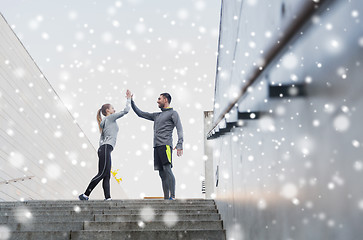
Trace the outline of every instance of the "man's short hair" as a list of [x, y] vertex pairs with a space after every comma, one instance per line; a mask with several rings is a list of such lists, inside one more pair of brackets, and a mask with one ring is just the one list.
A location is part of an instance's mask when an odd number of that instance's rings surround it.
[[170, 94], [168, 93], [162, 93], [159, 95], [161, 95], [166, 98], [167, 98], [169, 104], [170, 104], [172, 99]]

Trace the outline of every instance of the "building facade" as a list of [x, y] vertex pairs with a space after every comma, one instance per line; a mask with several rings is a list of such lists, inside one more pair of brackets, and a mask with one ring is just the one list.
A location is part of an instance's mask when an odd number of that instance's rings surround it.
[[206, 174], [206, 186], [213, 186], [206, 190], [208, 198], [215, 198], [227, 230], [227, 239], [359, 239], [363, 232], [359, 223], [363, 222], [363, 189], [360, 185], [363, 179], [363, 131], [361, 125], [363, 114], [362, 76], [363, 72], [363, 4], [359, 1], [300, 1], [273, 1], [262, 0], [258, 1], [222, 1], [219, 48], [216, 76], [215, 101], [211, 127], [206, 132], [206, 149], [213, 149], [213, 154], [206, 155], [206, 166], [213, 162], [213, 174]]

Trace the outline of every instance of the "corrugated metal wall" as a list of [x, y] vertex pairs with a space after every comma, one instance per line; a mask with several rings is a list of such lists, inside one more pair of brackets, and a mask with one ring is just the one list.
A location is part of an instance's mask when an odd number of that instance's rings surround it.
[[[98, 160], [96, 151], [59, 98], [54, 90], [2, 16], [0, 20], [0, 147], [0, 200], [58, 199], [69, 199], [76, 198], [78, 193], [83, 192], [91, 179], [97, 172]], [[115, 193], [114, 197], [126, 197], [122, 189], [113, 178], [112, 186], [119, 188]], [[92, 195], [93, 199], [104, 198], [100, 185]]]
[[[220, 44], [216, 82], [214, 122], [238, 95], [240, 90], [251, 77], [253, 71], [260, 66], [264, 66], [265, 54], [278, 45], [278, 39], [289, 31], [289, 25], [293, 25], [306, 4], [325, 3], [312, 16], [307, 18], [306, 23], [271, 61], [269, 67], [261, 69], [261, 73], [218, 125], [208, 136], [214, 148], [214, 171], [218, 175], [205, 181], [213, 181], [214, 187], [218, 178], [218, 186], [213, 189], [227, 232], [227, 239], [360, 239], [363, 233], [361, 226], [363, 219], [363, 137], [362, 123], [363, 115], [363, 25], [363, 4], [359, 1], [264, 1], [222, 1]], [[250, 111], [260, 115], [252, 119], [245, 119]], [[231, 123], [232, 127], [229, 131], [226, 123]]]

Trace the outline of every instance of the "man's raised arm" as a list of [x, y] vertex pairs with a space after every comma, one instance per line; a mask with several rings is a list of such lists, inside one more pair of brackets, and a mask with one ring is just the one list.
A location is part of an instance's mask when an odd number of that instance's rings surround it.
[[131, 99], [131, 106], [134, 111], [139, 117], [144, 118], [148, 120], [154, 121], [154, 114], [152, 113], [144, 112], [139, 109], [136, 105], [133, 99]]

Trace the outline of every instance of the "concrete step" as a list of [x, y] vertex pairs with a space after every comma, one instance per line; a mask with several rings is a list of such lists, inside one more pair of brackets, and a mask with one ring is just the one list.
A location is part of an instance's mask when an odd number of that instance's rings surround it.
[[201, 230], [175, 231], [174, 230], [162, 231], [155, 231], [149, 230], [151, 231], [71, 231], [73, 232], [67, 231], [21, 231], [23, 232], [16, 231], [12, 232], [10, 239], [13, 240], [38, 240], [42, 239], [53, 240], [63, 240], [67, 239], [78, 240], [100, 239], [127, 240], [146, 240], [144, 239], [153, 240], [151, 239], [160, 240], [187, 240], [224, 240], [226, 239], [224, 230], [207, 230], [209, 231]]
[[40, 201], [18, 202], [0, 202], [0, 225], [10, 230], [11, 235], [10, 239], [116, 239], [206, 239], [225, 239], [225, 234], [218, 210], [213, 200], [193, 200], [174, 201], [164, 200], [125, 200], [101, 201]]
[[72, 208], [76, 206], [83, 208], [140, 208], [144, 207], [159, 208], [176, 208], [174, 207], [183, 208], [191, 208], [189, 207], [196, 208], [215, 208], [215, 205], [209, 204], [208, 205], [204, 204], [196, 205], [198, 204], [128, 204], [124, 205], [118, 204], [119, 205], [101, 204], [83, 204], [79, 202], [76, 203], [71, 205], [69, 204], [65, 205], [61, 204], [55, 205], [45, 205], [41, 204], [37, 205], [6, 205], [0, 206], [0, 210], [14, 209], [19, 208], [44, 208], [48, 209], [53, 208], [68, 208], [68, 209]]
[[[62, 222], [66, 221], [71, 222], [95, 221], [95, 216], [97, 215], [59, 215], [47, 216], [40, 215], [36, 216], [32, 216], [32, 218], [28, 220], [23, 220], [23, 222]], [[19, 216], [15, 216], [13, 215], [11, 216], [0, 216], [0, 224], [17, 223], [19, 222]], [[104, 215], [99, 215], [102, 216]], [[124, 215], [127, 216], [129, 215]]]
[[52, 206], [57, 205], [66, 205], [83, 204], [98, 205], [96, 204], [105, 205], [113, 205], [111, 206], [119, 205], [123, 205], [134, 204], [132, 205], [143, 204], [147, 205], [150, 204], [172, 204], [179, 205], [181, 204], [214, 205], [214, 200], [201, 200], [195, 199], [192, 200], [188, 199], [185, 200], [173, 200], [175, 201], [169, 200], [114, 200], [110, 201], [96, 200], [83, 201], [75, 200], [65, 200], [43, 201], [26, 201], [22, 202], [18, 201], [14, 202], [0, 202], [0, 207], [6, 205], [10, 206], [27, 205], [43, 205], [41, 206], [50, 205]]
[[83, 240], [90, 239], [93, 237], [99, 239], [103, 239], [134, 240], [187, 240], [224, 240], [226, 239], [224, 230], [207, 230], [209, 231], [201, 230], [195, 230], [181, 231], [169, 230], [167, 231], [97, 231], [76, 231], [71, 233], [71, 239], [79, 240]]
[[84, 222], [38, 222], [34, 223], [32, 222], [28, 222], [26, 223], [10, 223], [6, 224], [6, 228], [7, 227], [12, 231], [66, 231], [64, 232], [69, 231], [84, 230]]
[[140, 221], [136, 222], [84, 222], [84, 230], [92, 230], [96, 229], [109, 230], [142, 230], [140, 229], [147, 230], [194, 230], [198, 229], [213, 230], [223, 230], [222, 221], [219, 220], [215, 221], [194, 221], [190, 220], [186, 221], [179, 221], [176, 219], [169, 221], [160, 221], [144, 222]]
[[[71, 238], [71, 231], [11, 231], [9, 240], [59, 240], [70, 240]], [[98, 239], [93, 237], [91, 237], [91, 235], [89, 239]], [[103, 238], [98, 238], [101, 239]]]
[[[42, 216], [65, 215], [90, 215], [101, 214], [108, 215], [119, 214], [123, 215], [128, 214], [140, 214], [140, 213], [142, 209], [126, 209], [121, 211], [107, 210], [94, 210], [90, 211], [60, 210], [43, 210], [29, 211], [32, 217], [33, 216], [37, 216], [41, 215]], [[180, 209], [172, 211], [178, 214], [199, 214], [218, 213], [218, 209], [208, 210], [201, 210]], [[26, 216], [27, 212], [26, 214], [24, 211], [17, 212], [11, 211], [5, 212], [1, 211], [0, 213], [0, 217], [5, 216]], [[166, 212], [171, 211], [167, 209], [154, 209], [154, 214], [163, 214]]]
[[[95, 215], [95, 221], [98, 222], [113, 222], [132, 221], [147, 220], [152, 219], [152, 221], [162, 221], [165, 215], [166, 214], [146, 215], [118, 215], [114, 214], [116, 215]], [[203, 221], [220, 220], [220, 215], [216, 213], [209, 213], [205, 214], [179, 214], [177, 215], [179, 220], [181, 221], [192, 220], [190, 219], [197, 221]]]
[[[29, 220], [32, 222], [58, 222], [67, 221], [71, 222], [84, 221], [119, 222], [144, 220], [161, 221], [166, 214], [146, 215], [134, 214], [130, 215], [126, 214], [121, 214], [123, 215], [117, 214], [108, 215], [100, 214], [93, 214], [95, 215], [85, 214], [81, 215], [77, 214], [78, 215], [50, 215], [52, 216], [46, 215], [47, 216], [42, 215], [34, 216]], [[208, 214], [178, 214], [178, 220], [189, 220], [191, 219], [199, 221], [216, 220], [220, 220], [220, 215], [216, 213], [212, 213]], [[15, 223], [19, 221], [17, 216], [12, 215], [10, 216], [0, 216], [0, 224]]]
[[30, 211], [36, 211], [41, 210], [45, 211], [52, 210], [72, 210], [77, 209], [81, 211], [105, 210], [111, 210], [118, 211], [139, 209], [148, 208], [155, 209], [163, 210], [161, 209], [172, 210], [181, 210], [185, 209], [194, 210], [212, 210], [216, 209], [216, 205], [189, 205], [191, 206], [183, 205], [156, 205], [152, 206], [148, 205], [141, 205], [137, 206], [133, 205], [123, 206], [95, 206], [89, 205], [85, 206], [81, 205], [75, 205], [71, 206], [45, 206], [47, 207], [39, 206], [33, 206], [5, 207], [1, 207], [0, 210], [2, 212], [7, 212], [12, 211], [18, 209], [26, 209]]
[[223, 230], [222, 221], [219, 220], [215, 221], [178, 221], [176, 219], [169, 221], [160, 221], [144, 222], [140, 221], [118, 222], [96, 222], [92, 221], [88, 222], [31, 222], [23, 224], [21, 223], [8, 223], [6, 226], [12, 231], [66, 231], [89, 230], [101, 229], [104, 230], [171, 230], [194, 230], [198, 229], [213, 230]]

